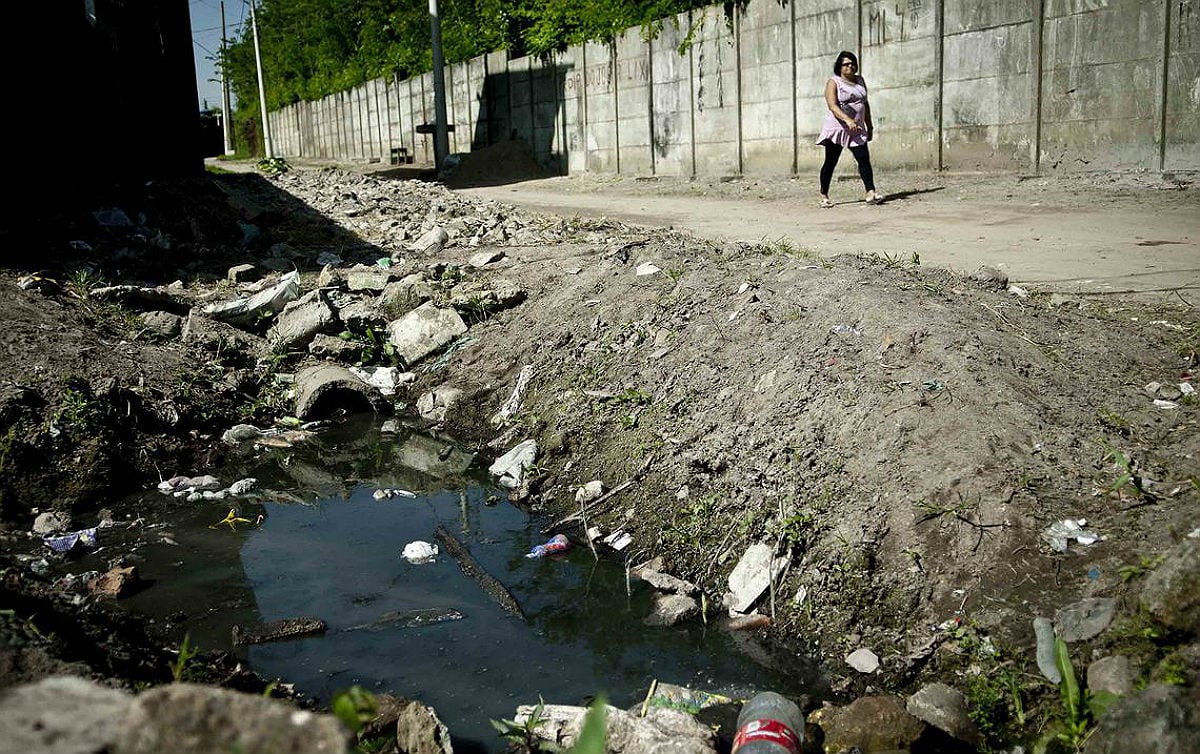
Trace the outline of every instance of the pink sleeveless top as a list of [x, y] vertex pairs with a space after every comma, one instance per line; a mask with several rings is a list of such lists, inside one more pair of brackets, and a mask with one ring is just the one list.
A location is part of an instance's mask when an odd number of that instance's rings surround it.
[[867, 99], [867, 88], [860, 76], [858, 83], [851, 84], [838, 75], [830, 78], [837, 86], [837, 103], [842, 110], [859, 124], [860, 130], [852, 134], [847, 128], [830, 110], [826, 109], [821, 131], [816, 142], [819, 146], [827, 143], [845, 147], [863, 145], [867, 143], [866, 138], [865, 112]]

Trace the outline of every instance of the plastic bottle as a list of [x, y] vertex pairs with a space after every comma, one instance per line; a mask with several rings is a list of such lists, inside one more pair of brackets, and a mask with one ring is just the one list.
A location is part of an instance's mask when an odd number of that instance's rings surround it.
[[564, 551], [569, 548], [570, 543], [567, 537], [561, 533], [555, 535], [545, 543], [534, 547], [531, 550], [525, 557], [528, 558], [540, 558], [552, 554]]
[[743, 705], [737, 720], [738, 728], [731, 750], [735, 754], [800, 754], [803, 740], [804, 716], [796, 704], [774, 692], [763, 692], [752, 698]]

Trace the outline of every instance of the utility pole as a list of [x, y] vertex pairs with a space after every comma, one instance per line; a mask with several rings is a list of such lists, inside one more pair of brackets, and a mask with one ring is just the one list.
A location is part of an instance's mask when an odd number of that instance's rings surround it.
[[444, 65], [437, 0], [429, 0], [429, 9], [431, 20], [431, 31], [435, 120], [434, 141], [435, 167], [440, 170], [449, 151], [445, 90]]
[[227, 37], [225, 7], [224, 0], [221, 0], [220, 7], [222, 24], [221, 53], [222, 109], [222, 120], [224, 143], [224, 152], [226, 156], [234, 154], [231, 138], [230, 124], [231, 112], [229, 85], [227, 75]]
[[[258, 0], [250, 0], [250, 9], [255, 52], [258, 90], [260, 105], [264, 151], [264, 158], [269, 159], [274, 158], [273, 147], [268, 120], [265, 98], [265, 93], [260, 50], [258, 29], [256, 21], [255, 4]], [[436, 0], [430, 0], [432, 4]]]

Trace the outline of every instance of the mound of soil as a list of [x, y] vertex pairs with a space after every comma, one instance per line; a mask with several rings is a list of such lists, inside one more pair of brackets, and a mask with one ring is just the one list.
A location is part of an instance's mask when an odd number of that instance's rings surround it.
[[539, 165], [525, 142], [517, 140], [509, 140], [461, 155], [461, 161], [444, 182], [449, 188], [464, 188], [476, 186], [491, 186], [547, 177], [551, 174]]

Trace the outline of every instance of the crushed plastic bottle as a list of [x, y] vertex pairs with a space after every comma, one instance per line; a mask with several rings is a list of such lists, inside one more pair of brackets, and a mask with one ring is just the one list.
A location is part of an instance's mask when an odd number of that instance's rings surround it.
[[545, 543], [534, 547], [531, 550], [525, 557], [528, 558], [539, 558], [564, 551], [569, 548], [570, 543], [567, 537], [561, 533], [555, 535]]
[[774, 692], [762, 692], [744, 704], [737, 720], [738, 728], [732, 747], [732, 754], [800, 754], [803, 740], [804, 716], [796, 704]]

